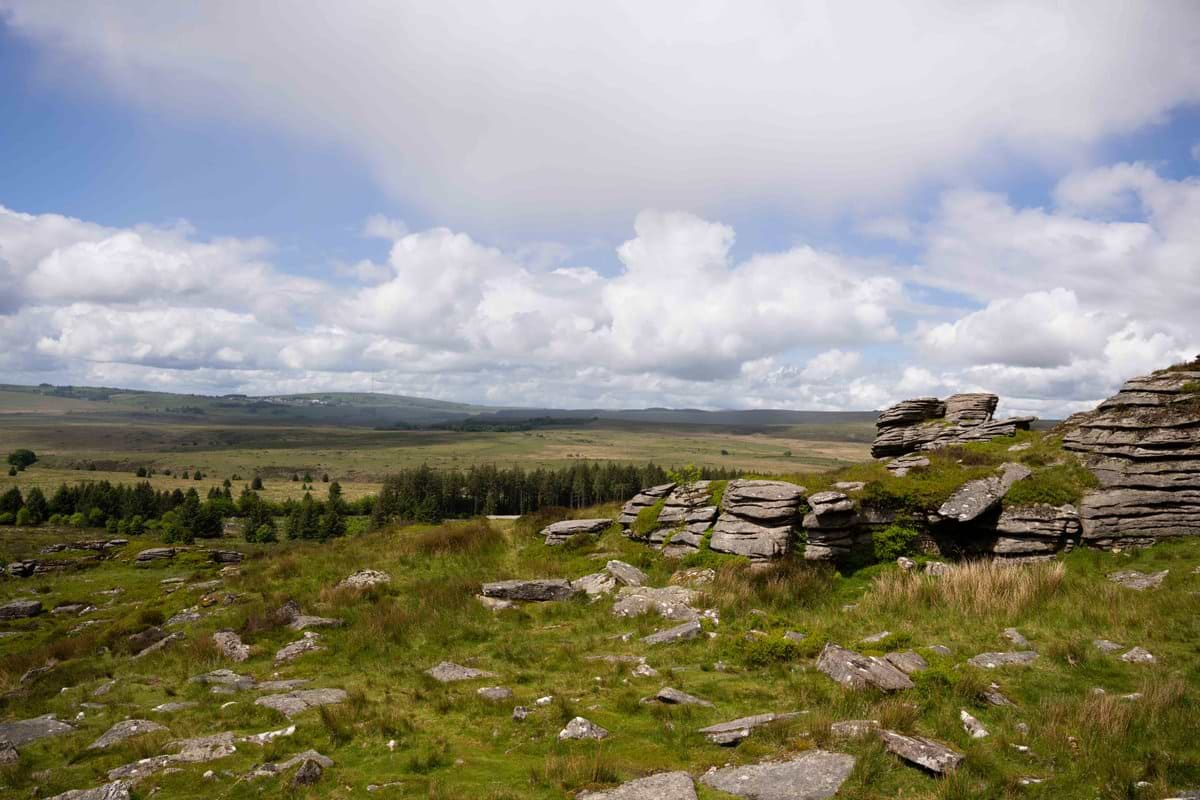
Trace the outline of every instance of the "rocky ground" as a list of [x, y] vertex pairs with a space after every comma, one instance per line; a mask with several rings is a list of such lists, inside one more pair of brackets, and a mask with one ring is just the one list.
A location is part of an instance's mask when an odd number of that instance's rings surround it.
[[[853, 570], [791, 557], [766, 564], [710, 554], [675, 560], [612, 527], [545, 540], [538, 529], [505, 521], [383, 531], [325, 544], [221, 545], [248, 553], [241, 563], [194, 549], [138, 560], [152, 542], [117, 544], [111, 561], [0, 582], [0, 792], [6, 797], [123, 798], [293, 797], [596, 798], [1171, 797], [1200, 786], [1200, 540], [1114, 553], [1080, 548], [1037, 564], [943, 566], [923, 557]], [[62, 540], [25, 535], [9, 563]], [[703, 505], [698, 497], [675, 512], [685, 524]], [[745, 492], [731, 501], [743, 516], [756, 512]], [[617, 509], [597, 509], [583, 517], [614, 518]]]

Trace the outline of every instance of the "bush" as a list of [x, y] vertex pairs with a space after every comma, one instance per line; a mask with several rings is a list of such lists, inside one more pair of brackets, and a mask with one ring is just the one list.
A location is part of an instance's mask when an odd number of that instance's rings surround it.
[[19, 526], [26, 527], [36, 524], [33, 517], [28, 508], [22, 507], [17, 513], [15, 517], [15, 524]]
[[28, 467], [37, 462], [38, 458], [32, 450], [22, 448], [12, 451], [7, 458], [8, 463], [19, 470], [23, 470]]
[[880, 562], [890, 562], [913, 551], [913, 547], [920, 535], [919, 531], [908, 525], [898, 521], [873, 535], [873, 546], [875, 559]]
[[734, 647], [735, 653], [738, 661], [748, 668], [759, 668], [782, 662], [793, 661], [801, 656], [801, 649], [797, 643], [787, 639], [772, 637], [752, 637], [739, 639]]
[[10, 512], [4, 512], [0, 514], [0, 525], [13, 525], [15, 522], [15, 515]]
[[257, 491], [263, 489], [263, 482], [260, 476], [256, 475], [253, 479], [251, 485], [251, 489]]
[[654, 505], [641, 509], [631, 527], [633, 534], [635, 538], [646, 538], [658, 528], [658, 519], [665, 504], [665, 499], [660, 499]]
[[69, 516], [67, 523], [72, 527], [82, 529], [87, 526], [87, 520], [82, 512], [77, 512]]

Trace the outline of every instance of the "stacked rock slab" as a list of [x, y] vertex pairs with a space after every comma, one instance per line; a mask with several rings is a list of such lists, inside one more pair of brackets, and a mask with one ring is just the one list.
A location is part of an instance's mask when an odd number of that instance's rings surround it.
[[1101, 483], [1100, 490], [1084, 496], [1079, 509], [1083, 541], [1089, 545], [1147, 544], [1162, 536], [1200, 533], [1200, 356], [1193, 362], [1129, 380], [1116, 395], [1103, 402], [1093, 411], [1072, 416], [1062, 424], [1064, 448], [1077, 452]]
[[848, 555], [860, 538], [870, 534], [859, 526], [859, 515], [853, 503], [844, 492], [826, 491], [811, 495], [807, 500], [811, 510], [802, 520], [807, 539], [804, 557], [808, 560], [837, 560]]
[[649, 543], [658, 546], [666, 545], [670, 554], [679, 555], [699, 549], [705, 534], [717, 517], [718, 508], [711, 504], [711, 481], [703, 480], [687, 484], [676, 486], [667, 497], [658, 518], [658, 528], [649, 535]]
[[872, 449], [872, 456], [877, 458], [900, 456], [914, 452], [938, 449], [945, 446], [990, 440], [1004, 436], [1013, 436], [1019, 430], [1028, 430], [1035, 417], [1017, 417], [1000, 420], [992, 418], [999, 399], [996, 395], [984, 393], [954, 394], [943, 401], [933, 397], [916, 398], [899, 403], [882, 412], [877, 421], [877, 434]]
[[544, 536], [545, 544], [549, 546], [559, 546], [578, 535], [587, 535], [598, 536], [612, 524], [611, 518], [596, 518], [595, 519], [565, 520], [551, 524], [542, 530], [541, 534]]
[[1047, 504], [1035, 504], [1023, 506], [1006, 507], [1001, 513], [995, 525], [996, 538], [990, 543], [990, 552], [996, 557], [1023, 561], [1047, 559], [1059, 552], [1068, 551], [1080, 540], [1080, 517], [1076, 508], [1068, 503], [1058, 507]]
[[676, 483], [669, 483], [651, 487], [643, 490], [625, 503], [617, 520], [622, 526], [627, 527], [633, 524], [636, 520], [638, 515], [643, 509], [651, 507], [671, 493], [676, 487]]
[[746, 556], [754, 560], [772, 559], [785, 555], [790, 549], [794, 533], [799, 521], [799, 510], [806, 492], [804, 488], [788, 482], [759, 480], [731, 480], [727, 485], [722, 498], [719, 517], [714, 527], [709, 547], [714, 551]]

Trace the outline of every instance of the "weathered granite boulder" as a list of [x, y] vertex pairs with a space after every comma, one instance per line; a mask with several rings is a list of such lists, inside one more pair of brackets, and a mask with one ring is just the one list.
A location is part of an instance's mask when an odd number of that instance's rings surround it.
[[704, 707], [713, 707], [713, 703], [672, 687], [663, 687], [654, 695], [642, 699], [641, 703], [659, 703], [667, 705], [696, 705]]
[[137, 719], [131, 719], [118, 722], [111, 727], [94, 742], [87, 749], [103, 750], [121, 743], [130, 738], [150, 733], [163, 732], [169, 730], [164, 726], [154, 721]]
[[802, 522], [807, 541], [804, 553], [806, 560], [816, 561], [841, 559], [848, 555], [854, 547], [871, 534], [864, 528], [860, 527], [861, 519], [854, 502], [845, 494], [839, 491], [826, 491], [811, 495], [808, 500], [811, 511], [805, 515]]
[[667, 619], [681, 621], [690, 621], [700, 618], [701, 612], [693, 606], [699, 598], [699, 592], [682, 586], [652, 587], [640, 586], [622, 587], [618, 592], [618, 598], [613, 607], [612, 612], [615, 616], [626, 617], [640, 616], [649, 613], [656, 613]]
[[685, 772], [671, 772], [652, 775], [625, 783], [615, 789], [604, 792], [596, 792], [584, 791], [576, 795], [576, 800], [696, 800], [697, 796], [692, 778]]
[[662, 644], [688, 640], [700, 637], [702, 630], [699, 620], [692, 620], [671, 628], [653, 633], [642, 638], [642, 642], [646, 644]]
[[1019, 430], [1028, 430], [1035, 417], [1018, 417], [1001, 420], [992, 418], [998, 399], [992, 394], [972, 393], [953, 395], [943, 401], [930, 397], [904, 401], [882, 412], [877, 421], [877, 434], [872, 449], [872, 456], [878, 458], [898, 456], [919, 451], [932, 450], [951, 445], [990, 440], [1004, 436], [1012, 437]]
[[344, 702], [348, 694], [342, 689], [308, 689], [261, 697], [256, 700], [255, 704], [276, 710], [290, 718], [310, 708]]
[[924, 737], [904, 735], [891, 730], [882, 730], [880, 735], [886, 749], [908, 762], [938, 774], [955, 771], [965, 756], [938, 742]]
[[441, 683], [448, 683], [496, 677], [496, 673], [484, 670], [466, 667], [448, 661], [444, 661], [426, 670], [426, 674]]
[[996, 507], [1014, 484], [1029, 477], [1033, 472], [1026, 466], [1010, 462], [1001, 465], [999, 469], [1000, 474], [969, 481], [960, 486], [941, 506], [937, 512], [941, 517], [959, 522], [970, 522]]
[[250, 647], [242, 642], [239, 635], [231, 630], [220, 630], [213, 634], [213, 641], [224, 656], [232, 661], [240, 663], [248, 659], [250, 655]]
[[662, 548], [667, 555], [674, 557], [685, 555], [698, 549], [707, 531], [717, 517], [718, 509], [710, 504], [711, 481], [702, 480], [691, 483], [676, 485], [663, 500], [664, 504], [656, 520], [657, 526], [646, 538], [649, 543]]
[[1004, 508], [995, 524], [996, 537], [990, 544], [990, 552], [996, 556], [1006, 558], [1047, 555], [1070, 550], [1079, 541], [1081, 528], [1079, 514], [1076, 508], [1069, 504], [1055, 507], [1045, 503], [1021, 506], [1012, 506]]
[[1027, 666], [1033, 663], [1038, 657], [1038, 652], [1031, 651], [987, 652], [977, 655], [967, 660], [971, 665], [988, 669], [992, 669], [1002, 666]]
[[599, 518], [597, 519], [565, 520], [553, 523], [542, 530], [541, 533], [545, 540], [546, 545], [555, 546], [563, 544], [574, 536], [583, 534], [597, 536], [614, 523], [610, 518]]
[[1138, 591], [1159, 587], [1169, 573], [1169, 569], [1153, 573], [1145, 573], [1135, 570], [1124, 570], [1108, 574], [1109, 580], [1126, 588]]
[[709, 787], [750, 800], [826, 800], [834, 796], [853, 770], [856, 759], [851, 755], [821, 750], [809, 750], [789, 760], [712, 769], [700, 777], [700, 781]]
[[338, 584], [338, 588], [353, 590], [365, 590], [391, 582], [391, 576], [386, 572], [370, 569], [361, 569], [350, 575]]
[[1075, 452], [1099, 480], [1100, 490], [1084, 496], [1080, 506], [1082, 540], [1096, 546], [1149, 543], [1162, 536], [1200, 534], [1200, 390], [1200, 356], [1195, 361], [1129, 380], [1115, 396], [1103, 401], [1094, 411], [1076, 414], [1060, 425], [1064, 448]]
[[510, 580], [486, 583], [482, 585], [481, 592], [485, 597], [508, 600], [537, 602], [554, 601], [567, 599], [581, 591], [568, 580], [555, 578], [548, 579]]
[[94, 788], [82, 790], [71, 790], [55, 795], [47, 800], [130, 800], [130, 782], [123, 780], [118, 780]]
[[672, 492], [676, 485], [675, 483], [667, 483], [642, 490], [630, 500], [625, 503], [617, 520], [622, 526], [629, 526], [635, 521], [639, 513], [644, 509], [652, 506]]
[[710, 742], [726, 747], [735, 746], [750, 735], [752, 731], [758, 728], [778, 722], [788, 720], [797, 717], [799, 712], [775, 713], [770, 712], [741, 718], [709, 726], [699, 730]]
[[828, 642], [817, 660], [817, 669], [844, 686], [857, 689], [872, 687], [887, 691], [892, 691], [912, 688], [914, 684], [905, 672], [887, 659], [863, 655]]
[[783, 556], [790, 550], [795, 530], [800, 521], [799, 510], [806, 491], [803, 487], [783, 481], [749, 480], [731, 480], [727, 485], [722, 498], [719, 517], [714, 527], [709, 546], [714, 551], [746, 556], [754, 560], [765, 560]]
[[0, 619], [13, 619], [26, 618], [36, 616], [42, 612], [43, 607], [41, 602], [36, 600], [13, 600], [0, 606]]
[[176, 554], [176, 548], [170, 547], [158, 547], [143, 550], [137, 554], [136, 561], [144, 563], [157, 560], [171, 560]]
[[599, 740], [607, 738], [609, 734], [607, 730], [583, 717], [576, 716], [558, 733], [558, 741], [571, 740], [580, 740], [584, 739]]
[[18, 747], [33, 741], [74, 732], [74, 728], [67, 723], [57, 720], [52, 713], [44, 716], [23, 720], [18, 720], [7, 722], [0, 722], [0, 740], [5, 740]]

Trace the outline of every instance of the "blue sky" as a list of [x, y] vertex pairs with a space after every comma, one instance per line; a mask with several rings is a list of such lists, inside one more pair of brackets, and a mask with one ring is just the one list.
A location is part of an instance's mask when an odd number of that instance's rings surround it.
[[[1200, 275], [1200, 237], [1188, 222], [1200, 209], [1200, 15], [1193, 4], [1067, 4], [1053, 11], [1012, 2], [966, 16], [949, 3], [920, 3], [899, 18], [873, 4], [708, 4], [694, 15], [633, 4], [582, 6], [573, 20], [546, 13], [550, 5], [524, 1], [506, 11], [447, 3], [387, 11], [349, 4], [335, 14], [283, 4], [236, 7], [0, 2], [0, 275], [8, 286], [0, 300], [0, 380], [102, 383], [214, 392], [376, 388], [497, 404], [874, 408], [908, 394], [984, 389], [1000, 392], [1008, 409], [1056, 415], [1087, 405], [1136, 372], [1200, 351], [1194, 314]], [[921, 48], [902, 41], [907, 24], [922, 30]]]

